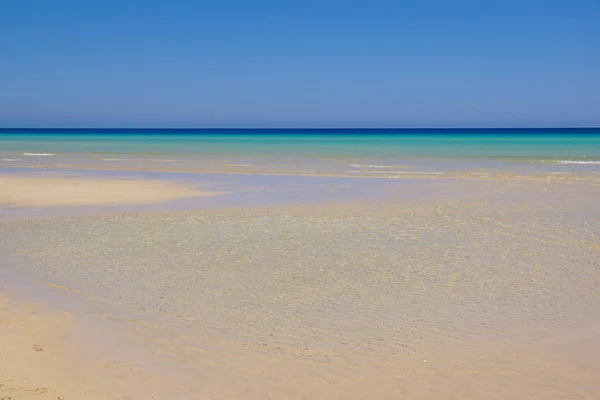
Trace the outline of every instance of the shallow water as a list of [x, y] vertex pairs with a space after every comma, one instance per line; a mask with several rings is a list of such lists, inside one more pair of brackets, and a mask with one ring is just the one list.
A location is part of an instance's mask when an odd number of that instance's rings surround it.
[[[25, 276], [29, 290], [77, 311], [112, 362], [128, 365], [136, 376], [149, 377], [148, 393], [170, 393], [172, 398], [319, 399], [410, 398], [536, 398], [593, 398], [598, 394], [600, 285], [600, 186], [591, 181], [431, 180], [414, 186], [388, 184], [371, 197], [328, 197], [328, 204], [279, 204], [266, 207], [133, 213], [0, 221], [0, 264], [6, 276]], [[294, 180], [297, 190], [313, 180]]]
[[426, 174], [459, 174], [468, 171], [481, 171], [517, 175], [526, 175], [555, 172], [570, 173], [600, 173], [600, 129], [419, 130], [146, 130], [0, 130], [0, 167], [36, 167], [72, 169], [141, 170], [217, 173], [339, 175], [347, 176], [402, 177]]
[[159, 203], [124, 205], [52, 207], [0, 207], [0, 219], [84, 215], [92, 213], [105, 213], [191, 210], [273, 205], [355, 201], [381, 198], [392, 186], [403, 200], [423, 195], [423, 188], [429, 185], [430, 181], [422, 179], [414, 179], [395, 182], [391, 180], [350, 177], [275, 175], [210, 174], [194, 173], [143, 171], [66, 170], [62, 169], [0, 168], [0, 174], [15, 177], [37, 177], [82, 178], [130, 180], [148, 180], [180, 183], [193, 188], [221, 193], [215, 196], [182, 198]]

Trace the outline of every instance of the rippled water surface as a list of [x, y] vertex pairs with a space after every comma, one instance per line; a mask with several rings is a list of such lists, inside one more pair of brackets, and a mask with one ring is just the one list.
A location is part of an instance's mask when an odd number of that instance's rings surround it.
[[159, 394], [166, 386], [175, 398], [208, 398], [283, 399], [446, 398], [593, 399], [600, 391], [600, 320], [600, 187], [595, 180], [535, 181], [489, 179], [431, 180], [427, 185], [409, 187], [414, 195], [406, 197], [407, 185], [390, 184], [376, 196], [306, 204], [207, 210], [187, 210], [7, 220], [0, 222], [0, 264], [4, 273], [39, 282], [56, 301], [79, 305], [78, 312], [99, 335], [98, 346], [109, 337], [122, 338], [105, 349], [113, 360], [128, 365], [139, 376], [149, 376], [148, 391]]
[[0, 133], [0, 167], [44, 167], [74, 169], [120, 169], [166, 171], [287, 174], [354, 175], [381, 177], [403, 177], [427, 174], [454, 174], [481, 170], [521, 175], [552, 172], [575, 173], [600, 172], [600, 129], [574, 129], [436, 130], [359, 130], [132, 130], [14, 130], [2, 129]]

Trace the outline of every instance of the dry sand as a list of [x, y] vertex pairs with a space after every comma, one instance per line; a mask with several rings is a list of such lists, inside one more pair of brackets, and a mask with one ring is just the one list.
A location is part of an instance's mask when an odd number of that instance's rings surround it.
[[0, 206], [21, 207], [66, 206], [99, 205], [130, 204], [162, 202], [180, 198], [215, 195], [220, 193], [199, 190], [182, 184], [152, 180], [135, 180], [101, 179], [74, 177], [0, 176]]

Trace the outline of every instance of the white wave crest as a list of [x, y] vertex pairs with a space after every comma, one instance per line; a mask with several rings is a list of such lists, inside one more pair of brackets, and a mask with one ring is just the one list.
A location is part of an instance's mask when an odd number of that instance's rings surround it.
[[401, 166], [393, 165], [385, 165], [371, 164], [367, 165], [361, 164], [349, 164], [350, 167], [357, 168], [402, 168]]
[[[372, 175], [376, 174], [380, 174], [399, 175], [442, 175], [443, 172], [434, 171], [428, 172], [430, 171], [371, 171], [367, 170], [363, 171], [350, 170], [346, 170], [345, 173], [354, 173], [352, 174], [361, 173], [366, 173]], [[368, 176], [367, 174], [363, 176]]]
[[143, 161], [162, 162], [176, 162], [181, 161], [183, 160], [171, 159], [159, 159], [139, 158], [104, 158], [101, 160], [110, 162], [117, 161]]
[[584, 160], [561, 160], [556, 163], [563, 164], [600, 164], [600, 161]]
[[48, 153], [32, 153], [24, 152], [23, 155], [26, 156], [53, 156], [56, 154]]
[[19, 158], [12, 159], [10, 158], [3, 158], [2, 161], [14, 162], [15, 161], [21, 161], [21, 159]]

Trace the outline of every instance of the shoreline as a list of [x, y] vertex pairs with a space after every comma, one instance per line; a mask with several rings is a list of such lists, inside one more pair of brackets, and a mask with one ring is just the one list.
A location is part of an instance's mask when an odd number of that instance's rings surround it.
[[546, 171], [532, 170], [525, 173], [518, 173], [512, 170], [488, 168], [468, 168], [463, 170], [419, 171], [413, 171], [404, 166], [390, 170], [380, 169], [356, 171], [325, 172], [309, 171], [277, 171], [255, 170], [245, 171], [226, 169], [212, 169], [178, 168], [174, 169], [154, 168], [141, 168], [127, 167], [123, 165], [112, 167], [77, 165], [53, 165], [41, 164], [35, 165], [11, 166], [7, 165], [0, 166], [0, 171], [5, 170], [72, 171], [140, 173], [156, 173], [202, 175], [226, 175], [292, 177], [310, 177], [395, 180], [429, 179], [450, 180], [458, 179], [481, 180], [545, 181], [549, 180], [558, 181], [600, 181], [600, 171]]

